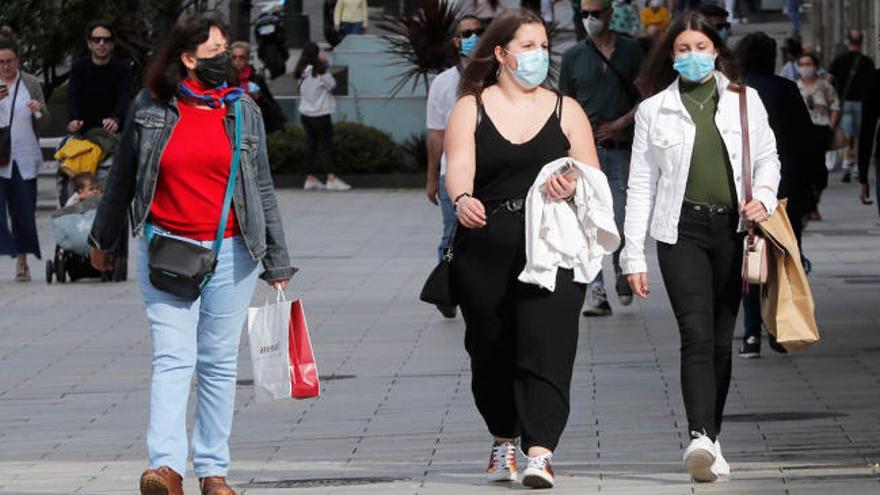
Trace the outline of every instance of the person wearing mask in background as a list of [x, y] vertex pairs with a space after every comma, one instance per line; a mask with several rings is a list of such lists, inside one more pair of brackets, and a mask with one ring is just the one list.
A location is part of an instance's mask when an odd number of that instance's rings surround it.
[[[800, 76], [797, 82], [801, 95], [806, 103], [812, 122], [823, 137], [820, 141], [826, 145], [825, 162], [826, 170], [830, 171], [834, 166], [837, 156], [836, 150], [831, 150], [835, 135], [840, 119], [840, 103], [833, 85], [826, 79], [820, 77], [818, 58], [813, 53], [805, 52], [798, 61], [798, 68]], [[818, 209], [818, 205], [820, 201], [822, 189], [814, 190], [816, 207], [809, 214], [809, 219], [817, 221], [822, 219]]]
[[798, 61], [803, 52], [803, 48], [799, 39], [791, 37], [786, 39], [781, 51], [783, 63], [783, 67], [779, 70], [778, 75], [794, 82], [800, 77], [798, 70]]
[[663, 0], [650, 0], [642, 10], [641, 15], [641, 23], [643, 27], [656, 26], [661, 33], [665, 32], [670, 23], [670, 14], [668, 9], [664, 4]]
[[[874, 202], [871, 198], [869, 182], [869, 169], [872, 161], [874, 162], [875, 172], [875, 183], [880, 185], [880, 167], [876, 162], [880, 148], [880, 97], [880, 69], [873, 72], [864, 92], [862, 121], [860, 131], [858, 163], [858, 177], [860, 185], [858, 196], [863, 205], [869, 205]], [[878, 213], [880, 213], [880, 202], [878, 202]]]
[[344, 35], [353, 34], [364, 34], [368, 26], [368, 22], [369, 18], [367, 0], [337, 0], [334, 10], [333, 24], [336, 30]]
[[42, 162], [42, 156], [38, 140], [37, 128], [45, 128], [50, 118], [39, 80], [33, 75], [20, 71], [20, 48], [12, 39], [1, 39], [0, 44], [0, 125], [10, 126], [10, 152], [7, 163], [0, 167], [0, 255], [17, 256], [15, 280], [19, 282], [31, 281], [27, 255], [32, 253], [39, 260], [41, 256], [35, 216], [37, 201], [37, 179]]
[[96, 20], [88, 25], [86, 36], [89, 54], [75, 61], [71, 67], [68, 88], [68, 117], [67, 132], [72, 133], [81, 133], [96, 128], [101, 128], [114, 133], [118, 132], [125, 119], [130, 101], [131, 83], [131, 71], [128, 64], [114, 58], [115, 38], [113, 30], [109, 23]]
[[[428, 131], [428, 167], [426, 191], [429, 201], [441, 208], [443, 226], [440, 244], [438, 248], [438, 258], [442, 258], [444, 251], [448, 245], [456, 222], [455, 212], [445, 186], [446, 166], [446, 155], [443, 150], [446, 128], [451, 111], [458, 100], [462, 74], [478, 44], [483, 31], [481, 20], [474, 16], [466, 15], [458, 22], [457, 29], [452, 41], [460, 54], [459, 63], [439, 74], [431, 83], [428, 94], [426, 124]], [[447, 318], [454, 318], [456, 314], [456, 307], [438, 306], [438, 310]]]
[[729, 11], [717, 5], [707, 4], [700, 5], [699, 12], [707, 18], [709, 22], [713, 25], [718, 32], [720, 37], [726, 44], [731, 36], [731, 30], [732, 26], [729, 20]]
[[[559, 92], [575, 99], [590, 117], [602, 171], [607, 175], [613, 198], [615, 222], [622, 233], [624, 221], [634, 114], [640, 95], [634, 84], [642, 65], [643, 53], [636, 41], [628, 37], [616, 35], [608, 28], [612, 14], [611, 0], [582, 0], [581, 7], [584, 24], [589, 36], [586, 41], [575, 45], [563, 54], [559, 78]], [[605, 287], [602, 271], [590, 284], [583, 316], [607, 316], [612, 314]], [[613, 254], [613, 265], [616, 277], [616, 291], [622, 305], [629, 305], [632, 301], [632, 293], [626, 279], [620, 272], [619, 249]]]
[[[132, 104], [117, 155], [89, 236], [92, 267], [102, 271], [113, 265], [107, 249], [119, 241], [124, 218], [129, 214], [139, 239], [138, 276], [152, 342], [152, 370], [150, 382], [149, 423], [146, 436], [150, 464], [140, 477], [140, 495], [181, 495], [191, 445], [192, 463], [202, 495], [235, 495], [226, 480], [230, 459], [229, 441], [235, 409], [236, 380], [241, 330], [259, 277], [276, 290], [284, 289], [295, 271], [290, 262], [267, 157], [266, 140], [259, 108], [240, 88], [227, 86], [231, 68], [224, 21], [207, 13], [182, 18], [172, 29], [165, 44], [151, 63], [143, 89]], [[163, 237], [216, 251], [214, 271], [195, 298], [180, 296], [155, 286], [151, 272], [152, 246]], [[187, 412], [191, 389], [196, 392], [191, 439], [187, 432]], [[241, 149], [238, 172], [232, 176], [233, 159]], [[225, 211], [227, 189], [232, 184], [231, 206]], [[238, 139], [249, 139], [248, 146], [235, 147]]]
[[468, 13], [480, 19], [484, 28], [488, 26], [491, 21], [497, 16], [509, 8], [506, 3], [506, 0], [462, 0], [469, 4], [470, 9]]
[[236, 41], [230, 47], [232, 64], [237, 80], [237, 86], [241, 87], [260, 107], [265, 128], [267, 133], [283, 130], [286, 120], [280, 107], [270, 91], [268, 85], [263, 77], [258, 74], [250, 62], [251, 48], [249, 43], [242, 41]]
[[[557, 269], [555, 288], [551, 291], [517, 280], [526, 263], [525, 197], [546, 164], [567, 156], [590, 166], [598, 165], [588, 119], [576, 102], [542, 86], [547, 78], [550, 57], [546, 27], [539, 15], [527, 9], [512, 9], [498, 16], [489, 26], [462, 77], [462, 96], [450, 115], [445, 144], [448, 160], [447, 185], [460, 225], [454, 241], [456, 249], [451, 278], [466, 324], [465, 346], [470, 357], [474, 400], [494, 440], [487, 475], [490, 481], [516, 481], [516, 436], [528, 461], [521, 483], [532, 488], [549, 488], [555, 485], [551, 459], [569, 417], [571, 380], [578, 339], [578, 314], [585, 292], [584, 284], [575, 281], [573, 269]], [[578, 182], [558, 173], [544, 183], [547, 201], [567, 200], [577, 192]]]
[[[804, 226], [803, 218], [816, 208], [815, 192], [827, 183], [827, 171], [824, 164], [824, 154], [826, 147], [820, 132], [812, 123], [807, 106], [796, 84], [780, 76], [774, 75], [776, 43], [768, 34], [760, 32], [747, 35], [737, 44], [736, 51], [737, 58], [743, 72], [742, 81], [757, 92], [766, 110], [770, 127], [774, 134], [780, 166], [780, 179], [778, 187], [778, 198], [788, 198], [786, 210], [799, 245]], [[738, 356], [745, 358], [759, 357], [761, 348], [760, 286], [752, 286], [743, 299], [744, 325], [744, 335]], [[770, 339], [771, 348], [778, 351], [783, 348]]]
[[[732, 340], [742, 292], [741, 276], [744, 232], [749, 222], [763, 222], [776, 208], [780, 166], [774, 136], [764, 107], [756, 90], [737, 84], [736, 64], [714, 27], [698, 12], [689, 12], [674, 23], [646, 65], [641, 80], [647, 94], [653, 95], [640, 104], [636, 119], [625, 228], [626, 244], [620, 261], [635, 293], [645, 300], [649, 293], [645, 240], [648, 233], [657, 241], [657, 255], [663, 280], [681, 335], [681, 383], [690, 439], [682, 460], [686, 469], [697, 482], [710, 482], [729, 475], [731, 469], [723, 457], [719, 438], [732, 370]], [[746, 204], [741, 164], [742, 143], [740, 101], [743, 90], [747, 99], [753, 199]]]
[[[299, 111], [302, 123], [307, 139], [307, 176], [303, 188], [307, 190], [348, 191], [352, 187], [336, 175], [333, 150], [333, 130], [332, 115], [335, 110], [335, 100], [331, 92], [336, 85], [335, 79], [327, 70], [327, 55], [313, 42], [308, 42], [304, 47], [293, 74], [299, 85], [300, 96]], [[326, 182], [322, 184], [317, 175], [325, 174]]]
[[610, 23], [610, 30], [615, 33], [625, 35], [635, 39], [638, 34], [641, 27], [638, 13], [632, 4], [632, 0], [614, 0], [613, 9], [613, 14]]
[[869, 83], [875, 67], [874, 60], [862, 53], [863, 35], [860, 30], [851, 30], [847, 37], [847, 52], [836, 57], [831, 64], [829, 72], [842, 105], [841, 129], [847, 138], [848, 144], [844, 149], [842, 182], [850, 182], [852, 170], [855, 166], [854, 162], [857, 158], [858, 142], [862, 117], [862, 100], [866, 95]]

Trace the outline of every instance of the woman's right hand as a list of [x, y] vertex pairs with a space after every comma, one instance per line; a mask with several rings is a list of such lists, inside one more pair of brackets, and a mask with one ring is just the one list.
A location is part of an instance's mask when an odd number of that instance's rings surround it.
[[113, 263], [109, 252], [97, 249], [93, 247], [90, 251], [90, 260], [92, 267], [99, 271], [109, 271], [113, 269]]
[[649, 290], [648, 273], [636, 273], [627, 275], [628, 281], [633, 292], [644, 300], [648, 300]]
[[487, 218], [484, 206], [481, 201], [470, 196], [463, 196], [458, 201], [456, 205], [456, 214], [460, 223], [465, 227], [470, 229], [481, 228], [485, 226]]

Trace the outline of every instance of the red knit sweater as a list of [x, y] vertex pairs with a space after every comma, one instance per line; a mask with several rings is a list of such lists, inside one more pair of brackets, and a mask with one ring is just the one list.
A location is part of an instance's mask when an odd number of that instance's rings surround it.
[[[174, 234], [201, 241], [211, 240], [215, 238], [230, 170], [232, 154], [231, 146], [224, 122], [227, 108], [213, 109], [204, 109], [178, 102], [180, 117], [170, 137], [160, 161], [158, 180], [150, 213], [152, 221], [161, 228]], [[230, 237], [240, 232], [233, 208], [230, 207], [226, 230], [224, 237]]]

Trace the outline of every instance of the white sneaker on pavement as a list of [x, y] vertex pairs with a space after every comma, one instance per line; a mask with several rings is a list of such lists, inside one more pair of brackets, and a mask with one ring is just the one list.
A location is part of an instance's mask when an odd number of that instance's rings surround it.
[[327, 191], [347, 191], [351, 189], [350, 185], [337, 177], [337, 178], [327, 181], [325, 187]]
[[326, 187], [324, 183], [317, 179], [308, 179], [304, 182], [303, 189], [307, 191], [311, 190], [318, 191], [325, 190]]
[[720, 442], [716, 437], [716, 441], [714, 442], [715, 452], [715, 461], [711, 468], [712, 472], [716, 474], [719, 478], [724, 477], [728, 477], [730, 474], [730, 467], [725, 458], [723, 457], [720, 444]]
[[516, 446], [511, 442], [493, 443], [492, 451], [490, 455], [489, 464], [487, 470], [487, 478], [489, 482], [512, 481], [517, 481]]
[[522, 484], [533, 489], [541, 489], [552, 488], [554, 485], [554, 475], [551, 464], [552, 457], [552, 453], [547, 453], [534, 457], [527, 457], [527, 466], [523, 473]]
[[718, 476], [712, 469], [716, 459], [715, 453], [716, 449], [715, 444], [704, 434], [691, 431], [692, 438], [688, 446], [685, 451], [683, 458], [684, 466], [693, 478], [695, 480], [699, 482], [713, 482], [717, 480]]

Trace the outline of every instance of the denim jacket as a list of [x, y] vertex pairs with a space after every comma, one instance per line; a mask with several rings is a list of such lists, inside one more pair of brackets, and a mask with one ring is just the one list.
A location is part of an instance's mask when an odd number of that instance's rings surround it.
[[[110, 249], [117, 243], [122, 232], [126, 211], [130, 211], [133, 233], [140, 236], [148, 219], [156, 188], [160, 160], [179, 117], [176, 101], [160, 102], [151, 97], [147, 90], [142, 90], [137, 96], [127, 116], [122, 137], [91, 232], [90, 243], [98, 249]], [[239, 170], [233, 193], [233, 205], [240, 230], [253, 260], [262, 260], [265, 270], [260, 277], [269, 281], [290, 279], [296, 270], [291, 266], [269, 167], [264, 126], [258, 107], [250, 97], [243, 94], [241, 104], [242, 132]], [[230, 141], [234, 144], [234, 107], [229, 104], [225, 122]]]

